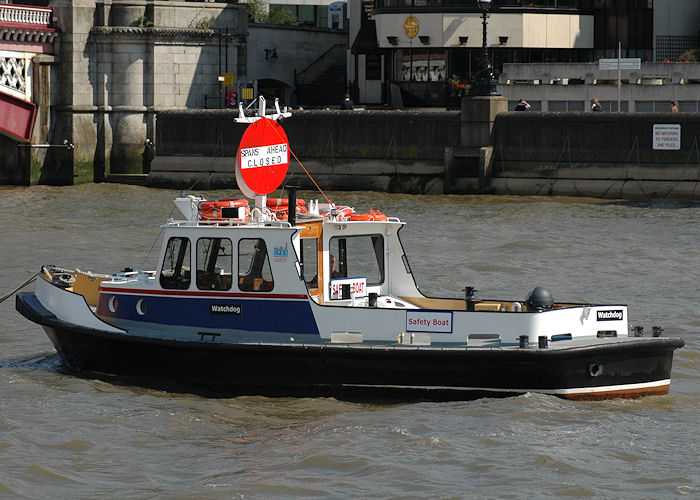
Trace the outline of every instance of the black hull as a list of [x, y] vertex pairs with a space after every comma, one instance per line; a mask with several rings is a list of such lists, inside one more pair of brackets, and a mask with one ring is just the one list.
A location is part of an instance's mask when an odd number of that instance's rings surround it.
[[218, 344], [203, 342], [166, 341], [97, 331], [62, 322], [41, 306], [32, 294], [18, 294], [17, 309], [29, 319], [43, 325], [63, 361], [69, 369], [94, 376], [108, 376], [110, 380], [178, 392], [190, 392], [207, 396], [226, 397], [242, 395], [293, 396], [329, 396], [342, 399], [389, 400], [466, 400], [490, 396], [500, 397], [532, 392], [543, 392], [574, 399], [602, 399], [667, 393], [671, 371], [673, 351], [684, 344], [682, 340], [661, 338], [600, 344], [594, 346], [542, 349], [438, 349], [434, 348], [325, 345]]

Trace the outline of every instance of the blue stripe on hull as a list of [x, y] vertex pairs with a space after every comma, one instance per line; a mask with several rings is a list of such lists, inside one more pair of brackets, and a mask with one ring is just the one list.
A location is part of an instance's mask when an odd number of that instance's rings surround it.
[[[113, 314], [107, 305], [111, 295], [105, 294], [100, 296], [97, 315], [106, 320], [115, 319], [199, 328], [203, 330], [210, 329], [229, 329], [254, 332], [283, 332], [293, 334], [306, 334], [319, 335], [318, 328], [308, 301], [295, 300], [253, 299], [205, 297], [207, 298], [124, 295], [117, 295], [118, 303], [117, 311]], [[211, 304], [227, 306], [241, 305], [241, 315], [227, 313], [210, 313]], [[146, 310], [144, 315], [139, 315], [136, 307], [139, 299], [144, 299]]]

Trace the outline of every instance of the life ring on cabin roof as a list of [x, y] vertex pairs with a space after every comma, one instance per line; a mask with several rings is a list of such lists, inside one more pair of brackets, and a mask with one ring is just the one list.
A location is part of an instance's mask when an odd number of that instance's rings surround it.
[[377, 211], [370, 208], [369, 211], [375, 221], [386, 221], [388, 218], [388, 216], [380, 211]]
[[337, 206], [327, 212], [319, 214], [324, 217], [330, 217], [332, 210], [336, 210], [337, 217], [350, 217], [354, 212], [354, 208], [347, 206]]
[[369, 213], [354, 213], [349, 216], [349, 221], [384, 221], [388, 219], [386, 215], [381, 212], [370, 209]]
[[224, 218], [222, 213], [224, 208], [245, 208], [245, 216], [249, 217], [250, 213], [248, 200], [242, 199], [228, 199], [224, 200], [214, 200], [201, 202], [198, 207], [198, 214], [200, 219], [207, 219], [205, 220], [218, 219], [227, 220], [231, 218]]
[[[277, 204], [274, 199], [271, 203], [269, 199], [267, 202], [267, 209], [273, 213], [280, 214], [287, 214], [289, 207], [288, 202], [285, 198], [284, 203]], [[296, 213], [308, 213], [304, 200], [298, 200], [296, 207]]]
[[198, 207], [200, 211], [205, 211], [213, 209], [230, 208], [238, 208], [250, 205], [247, 199], [225, 199], [223, 200], [218, 200], [204, 201], [200, 202], [199, 207]]
[[[267, 198], [266, 204], [268, 208], [287, 207], [289, 203], [288, 198]], [[297, 207], [302, 206], [302, 207], [306, 205], [306, 201], [302, 199], [297, 199], [296, 202]]]
[[367, 221], [372, 220], [370, 214], [366, 213], [354, 213], [349, 216], [349, 220], [352, 221]]

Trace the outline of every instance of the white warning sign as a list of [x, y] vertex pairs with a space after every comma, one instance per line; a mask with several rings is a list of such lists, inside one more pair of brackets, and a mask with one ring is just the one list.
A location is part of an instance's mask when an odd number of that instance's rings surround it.
[[681, 128], [680, 124], [653, 124], [653, 150], [681, 150]]
[[241, 149], [240, 154], [240, 169], [246, 169], [280, 165], [288, 163], [288, 145], [285, 143], [273, 145], [261, 146]]

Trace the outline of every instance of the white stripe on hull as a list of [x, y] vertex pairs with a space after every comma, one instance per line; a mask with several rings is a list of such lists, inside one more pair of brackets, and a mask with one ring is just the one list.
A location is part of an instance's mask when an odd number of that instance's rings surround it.
[[632, 384], [615, 385], [596, 387], [570, 388], [558, 389], [529, 389], [477, 387], [449, 386], [423, 386], [401, 385], [382, 385], [360, 384], [340, 384], [344, 387], [372, 388], [393, 389], [424, 390], [438, 390], [461, 391], [499, 392], [510, 393], [514, 392], [525, 393], [531, 392], [536, 393], [542, 393], [556, 395], [567, 395], [590, 394], [625, 391], [637, 391], [643, 389], [661, 388], [666, 386], [670, 386], [670, 378], [656, 381]]

